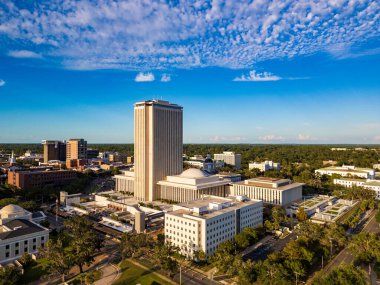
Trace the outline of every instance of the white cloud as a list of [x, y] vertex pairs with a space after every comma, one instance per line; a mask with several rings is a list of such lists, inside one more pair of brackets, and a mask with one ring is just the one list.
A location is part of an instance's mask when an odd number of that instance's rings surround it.
[[216, 142], [239, 142], [246, 141], [247, 139], [246, 137], [238, 136], [220, 136], [216, 135], [216, 136], [211, 137], [210, 136], [209, 141]]
[[280, 135], [276, 135], [270, 134], [271, 135], [267, 135], [261, 136], [260, 135], [259, 140], [264, 141], [281, 141], [286, 139], [284, 137]]
[[297, 0], [248, 1], [244, 0], [226, 1], [212, 1], [200, 0], [194, 6], [193, 1], [133, 0], [109, 0], [87, 1], [65, 0], [37, 1], [35, 5], [28, 6], [22, 5], [21, 1], [3, 0], [0, 3], [0, 32], [2, 39], [2, 50], [11, 50], [16, 45], [25, 46], [33, 50], [43, 50], [44, 58], [62, 63], [65, 68], [74, 69], [113, 69], [146, 70], [173, 68], [185, 68], [211, 66], [251, 69], [259, 62], [272, 59], [284, 59], [321, 52], [327, 52], [338, 58], [353, 57], [380, 53], [379, 49], [364, 50], [362, 43], [380, 36], [380, 4], [378, 0], [311, 1]]
[[233, 81], [259, 81], [257, 82], [264, 81], [277, 81], [282, 79], [281, 77], [274, 75], [268, 72], [265, 72], [259, 73], [254, 70], [251, 70], [248, 75], [242, 75], [239, 77], [234, 78]]
[[10, 57], [19, 58], [41, 58], [43, 57], [39, 54], [32, 51], [24, 50], [11, 50], [13, 51], [9, 51], [8, 54]]
[[4, 86], [6, 82], [4, 80], [0, 79], [0, 87]]
[[315, 140], [311, 135], [305, 134], [298, 134], [297, 139], [302, 141], [306, 141]]
[[162, 74], [161, 79], [160, 81], [163, 82], [170, 82], [171, 80], [171, 76], [168, 74]]
[[374, 136], [373, 141], [378, 142], [380, 142], [380, 135], [376, 135], [378, 136]]
[[147, 82], [154, 81], [155, 79], [155, 77], [153, 73], [149, 72], [145, 73], [141, 72], [137, 74], [135, 78], [135, 82]]

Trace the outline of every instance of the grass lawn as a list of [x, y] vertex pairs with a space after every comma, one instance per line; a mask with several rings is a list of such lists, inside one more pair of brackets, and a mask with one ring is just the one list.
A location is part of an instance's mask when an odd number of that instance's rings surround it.
[[42, 276], [47, 274], [48, 273], [47, 270], [44, 269], [44, 267], [47, 261], [45, 258], [43, 258], [36, 261], [37, 263], [34, 265], [25, 269], [25, 273], [22, 275], [20, 284], [26, 284], [40, 279]]
[[147, 270], [145, 270], [135, 265], [127, 260], [123, 260], [120, 265], [121, 271], [122, 273], [120, 277], [113, 285], [124, 285], [122, 284], [134, 285], [138, 284], [145, 285], [163, 285], [170, 284], [159, 277], [155, 274]]

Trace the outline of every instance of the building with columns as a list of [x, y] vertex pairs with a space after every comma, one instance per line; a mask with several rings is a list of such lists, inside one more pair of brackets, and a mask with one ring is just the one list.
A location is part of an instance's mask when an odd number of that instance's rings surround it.
[[289, 204], [295, 201], [302, 199], [302, 189], [303, 183], [295, 183], [288, 179], [284, 179], [264, 177], [259, 177], [257, 178], [250, 179], [239, 182], [233, 184], [231, 191], [231, 195], [237, 196], [242, 195], [246, 196], [251, 199], [262, 200], [264, 203], [269, 204], [284, 206]]
[[181, 203], [199, 199], [201, 199], [203, 195], [210, 195], [224, 197], [229, 196], [229, 188], [230, 180], [221, 179], [218, 175], [211, 175], [204, 171], [195, 168], [191, 168], [184, 171], [180, 175], [167, 176], [166, 179], [159, 181], [158, 184], [160, 187], [160, 198]]
[[183, 110], [181, 106], [160, 100], [149, 100], [136, 103], [134, 109], [134, 148], [135, 170], [134, 193], [135, 198], [141, 201], [152, 201], [159, 198], [159, 188], [157, 182], [166, 178], [166, 176], [180, 174], [183, 169], [183, 161], [182, 157], [183, 151]]

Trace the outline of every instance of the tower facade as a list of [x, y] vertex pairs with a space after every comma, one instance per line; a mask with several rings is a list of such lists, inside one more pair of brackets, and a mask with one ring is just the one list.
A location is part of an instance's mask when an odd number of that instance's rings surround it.
[[66, 142], [62, 141], [48, 140], [44, 140], [42, 141], [44, 152], [44, 163], [46, 163], [51, 160], [55, 160], [64, 161], [66, 160]]
[[137, 199], [143, 201], [152, 201], [160, 198], [157, 182], [166, 178], [166, 176], [180, 174], [183, 169], [183, 163], [182, 159], [183, 149], [183, 111], [181, 106], [160, 100], [148, 100], [150, 101], [139, 102], [135, 104], [134, 111], [134, 148], [135, 170], [135, 185], [134, 194]]
[[70, 160], [87, 159], [87, 143], [88, 142], [83, 139], [71, 139], [67, 141], [66, 148], [66, 161]]

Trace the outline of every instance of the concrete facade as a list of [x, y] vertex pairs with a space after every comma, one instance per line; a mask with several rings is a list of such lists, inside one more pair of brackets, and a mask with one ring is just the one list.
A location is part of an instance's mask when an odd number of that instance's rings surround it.
[[234, 166], [236, 169], [240, 169], [241, 167], [241, 154], [235, 154], [234, 152], [226, 151], [221, 154], [214, 154], [214, 160], [220, 160], [224, 161], [224, 163]]
[[235, 196], [242, 195], [246, 196], [251, 199], [261, 200], [265, 203], [269, 204], [285, 206], [295, 201], [302, 199], [302, 186], [305, 184], [299, 183], [294, 183], [288, 179], [283, 179], [263, 177], [256, 178], [250, 179], [239, 182], [233, 184], [231, 195]]
[[165, 101], [156, 100], [140, 102], [135, 104], [134, 113], [134, 145], [135, 175], [134, 194], [136, 198], [141, 201], [152, 201], [159, 198], [159, 188], [156, 183], [169, 175], [175, 175], [181, 173], [183, 168], [183, 162], [182, 158], [183, 150], [183, 114], [182, 107]]
[[169, 212], [165, 214], [165, 237], [167, 242], [179, 247], [182, 253], [190, 258], [194, 257], [194, 252], [202, 250], [208, 256], [212, 255], [220, 244], [225, 241], [233, 239], [235, 235], [241, 232], [244, 228], [248, 227], [255, 228], [262, 225], [263, 221], [263, 202], [250, 200], [245, 197], [234, 197], [224, 198], [212, 196], [206, 196], [202, 199], [173, 206], [173, 212]]

